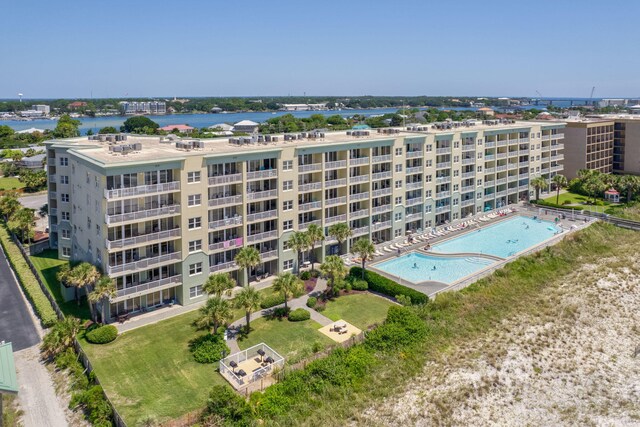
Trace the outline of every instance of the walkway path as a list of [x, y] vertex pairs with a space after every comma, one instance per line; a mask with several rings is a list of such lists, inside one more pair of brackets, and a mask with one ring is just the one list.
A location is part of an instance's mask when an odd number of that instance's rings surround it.
[[[333, 321], [320, 313], [306, 306], [307, 299], [311, 296], [317, 296], [323, 293], [327, 288], [327, 283], [325, 279], [318, 278], [316, 285], [313, 291], [300, 297], [290, 300], [287, 304], [292, 310], [300, 308], [307, 310], [311, 314], [311, 319], [323, 326], [333, 323]], [[246, 325], [245, 316], [237, 320], [230, 325], [227, 330], [227, 344], [232, 354], [242, 351], [237, 344], [237, 337], [240, 332]], [[251, 322], [260, 318], [270, 315], [275, 308], [284, 307], [284, 303], [277, 306], [252, 313], [250, 317]]]

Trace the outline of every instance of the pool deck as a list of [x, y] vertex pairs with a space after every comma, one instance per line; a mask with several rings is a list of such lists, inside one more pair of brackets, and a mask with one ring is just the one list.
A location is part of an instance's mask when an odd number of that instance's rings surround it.
[[[427, 243], [432, 246], [437, 244], [463, 235], [479, 228], [485, 228], [494, 224], [519, 216], [536, 217], [542, 220], [554, 222], [557, 215], [553, 214], [545, 214], [544, 210], [537, 207], [529, 207], [521, 203], [515, 205], [509, 205], [508, 208], [514, 208], [518, 211], [506, 215], [491, 219], [480, 224], [476, 224], [466, 228], [450, 232], [443, 236], [437, 236], [426, 241], [419, 241], [409, 246], [402, 248], [400, 255], [396, 252], [392, 253], [386, 253], [369, 262], [369, 267], [377, 273], [406, 286], [433, 297], [440, 292], [460, 289], [491, 273], [505, 264], [523, 255], [540, 250], [545, 247], [560, 241], [567, 235], [572, 234], [571, 225], [582, 225], [584, 221], [568, 218], [562, 219], [556, 224], [566, 231], [560, 234], [551, 237], [506, 259], [496, 260], [490, 265], [470, 275], [451, 283], [447, 283], [436, 281], [425, 281], [417, 283], [406, 280], [376, 268], [377, 264], [412, 252], [416, 252], [433, 256], [453, 256], [457, 254], [447, 254], [428, 252], [422, 249]], [[484, 257], [483, 254], [473, 253], [467, 253], [463, 256], [475, 256]], [[488, 213], [482, 213], [470, 218], [476, 220], [480, 217], [484, 216]], [[391, 241], [377, 247], [389, 246]], [[397, 239], [396, 242], [401, 242], [406, 238]], [[457, 221], [459, 223], [468, 219]]]

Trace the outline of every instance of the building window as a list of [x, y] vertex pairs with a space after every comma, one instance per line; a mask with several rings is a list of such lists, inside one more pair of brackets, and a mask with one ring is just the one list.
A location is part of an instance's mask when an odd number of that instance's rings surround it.
[[400, 212], [398, 212], [394, 214], [394, 221], [401, 221], [402, 219], [402, 213]]
[[191, 298], [195, 298], [203, 295], [202, 285], [198, 285], [194, 287], [191, 287], [189, 290], [189, 297]]
[[71, 255], [71, 248], [67, 247], [62, 247], [62, 256], [66, 257], [70, 257]]
[[287, 220], [283, 222], [283, 229], [284, 231], [288, 231], [293, 229], [293, 220]]
[[431, 213], [432, 211], [432, 206], [430, 205], [426, 205], [425, 208], [425, 213]]
[[190, 276], [200, 274], [202, 273], [202, 263], [200, 262], [192, 264], [189, 265], [189, 274]]
[[459, 141], [454, 141], [454, 147], [455, 149], [459, 148]]
[[397, 205], [401, 205], [402, 203], [402, 197], [400, 196], [395, 198], [395, 204]]
[[201, 205], [201, 194], [195, 194], [193, 195], [189, 195], [188, 198], [188, 206], [197, 206]]
[[401, 148], [395, 148], [395, 155], [398, 156], [402, 156], [403, 152], [403, 149]]
[[433, 160], [429, 159], [427, 160], [426, 161], [426, 166], [428, 167], [432, 167], [432, 161]]
[[69, 202], [70, 198], [68, 193], [62, 193], [61, 196], [61, 202]]
[[432, 182], [432, 175], [426, 175], [425, 178], [425, 182], [429, 183]]
[[402, 188], [402, 182], [401, 180], [397, 180], [396, 182], [395, 180], [395, 188], [398, 189]]
[[287, 200], [283, 202], [283, 210], [285, 211], [289, 211], [293, 209], [293, 201], [291, 200]]
[[402, 229], [398, 229], [394, 230], [394, 237], [401, 237], [402, 235]]
[[68, 158], [66, 157], [60, 157], [60, 166], [68, 166]]
[[201, 217], [197, 217], [193, 218], [189, 218], [188, 223], [188, 228], [191, 229], [196, 229], [201, 227]]
[[69, 182], [69, 177], [64, 175], [63, 175], [61, 176], [60, 177], [60, 184], [68, 184]]
[[402, 164], [396, 164], [395, 167], [395, 172], [402, 172]]
[[100, 226], [99, 224], [96, 224], [96, 235], [100, 235], [100, 230], [101, 232]]
[[283, 181], [283, 190], [287, 191], [293, 189], [293, 180], [287, 180]]
[[425, 195], [425, 197], [432, 197], [432, 190], [426, 190]]
[[293, 169], [293, 161], [291, 160], [287, 160], [283, 161], [283, 170], [285, 171], [289, 171]]
[[200, 240], [189, 241], [188, 248], [190, 253], [193, 252], [200, 251], [202, 248], [202, 240], [198, 239]]
[[458, 163], [459, 161], [459, 156], [455, 155], [457, 156], [454, 156], [454, 163]]
[[90, 229], [91, 227], [91, 220], [88, 216], [87, 218], [87, 228]]
[[459, 170], [454, 170], [453, 175], [453, 177], [458, 177], [459, 175]]
[[193, 172], [188, 172], [187, 176], [188, 180], [188, 183], [197, 183], [201, 181], [201, 172], [199, 171], [195, 171]]
[[64, 239], [70, 239], [70, 230], [62, 229], [61, 232], [61, 237]]
[[61, 216], [62, 220], [69, 221], [70, 221], [70, 213], [68, 212], [61, 212]]
[[431, 152], [432, 150], [432, 146], [431, 144], [427, 144], [425, 147], [426, 152]]
[[457, 206], [458, 204], [458, 200], [459, 199], [455, 198], [453, 200], [453, 206]]
[[458, 184], [454, 184], [453, 187], [453, 191], [457, 191], [459, 190], [459, 186]]

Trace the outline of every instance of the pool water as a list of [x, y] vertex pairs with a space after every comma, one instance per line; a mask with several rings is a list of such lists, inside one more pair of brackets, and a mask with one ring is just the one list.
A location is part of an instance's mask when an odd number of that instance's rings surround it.
[[510, 257], [522, 251], [534, 246], [551, 237], [558, 231], [554, 223], [547, 221], [535, 220], [529, 217], [517, 216], [478, 230], [474, 230], [455, 238], [436, 244], [430, 250], [437, 253], [477, 253], [493, 255], [504, 258]]
[[457, 257], [449, 258], [433, 256], [413, 252], [409, 254], [386, 261], [375, 265], [376, 268], [392, 275], [414, 283], [433, 280], [445, 283], [452, 283], [460, 279], [484, 268], [493, 263], [491, 260], [475, 257]]

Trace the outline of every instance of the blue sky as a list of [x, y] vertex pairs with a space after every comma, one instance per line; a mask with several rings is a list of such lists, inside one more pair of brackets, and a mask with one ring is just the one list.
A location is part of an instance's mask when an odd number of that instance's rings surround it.
[[295, 1], [145, 1], [66, 1], [62, 2], [46, 1], [6, 1], [1, 7], [3, 19], [0, 28], [0, 98], [15, 98], [19, 91], [27, 98], [52, 97], [188, 96], [313, 95], [443, 95], [536, 96], [536, 89], [544, 96], [588, 97], [592, 86], [596, 86], [595, 97], [640, 97], [640, 33], [636, 24], [640, 11], [639, 1], [425, 1], [359, 1], [355, 0]]

